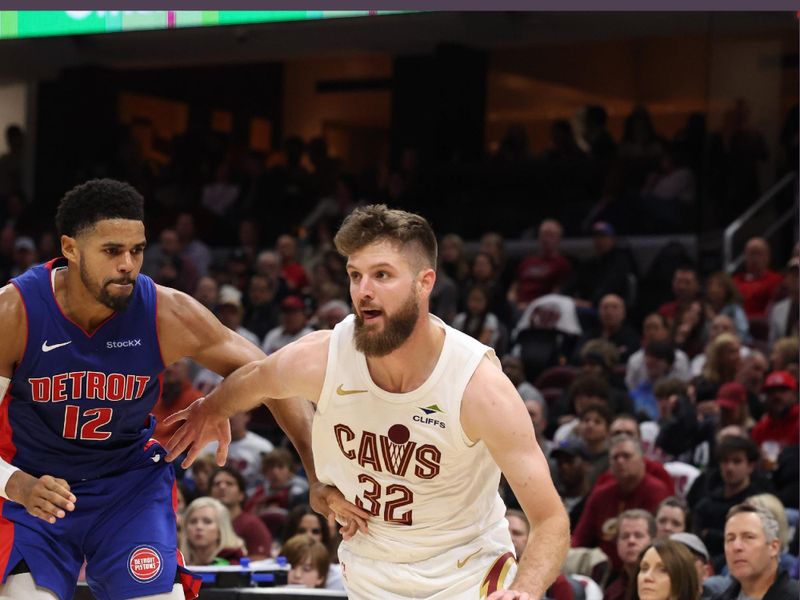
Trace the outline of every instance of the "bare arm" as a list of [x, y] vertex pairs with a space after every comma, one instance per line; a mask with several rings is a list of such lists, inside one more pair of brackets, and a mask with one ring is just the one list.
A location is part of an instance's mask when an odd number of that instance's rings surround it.
[[488, 600], [537, 599], [542, 597], [559, 572], [569, 547], [569, 520], [552, 482], [547, 463], [536, 441], [532, 423], [522, 401], [513, 385], [501, 370], [485, 359], [479, 366], [467, 388], [462, 405], [461, 418], [465, 433], [474, 441], [484, 442], [512, 488], [531, 524], [531, 532], [516, 577], [509, 590], [495, 592]]
[[[37, 478], [12, 466], [0, 457], [0, 474], [5, 485], [0, 486], [0, 495], [24, 506], [29, 513], [52, 524], [59, 518], [63, 518], [67, 511], [74, 511], [75, 496], [71, 493], [69, 484], [65, 480], [46, 475]], [[22, 300], [17, 289], [10, 284], [0, 288], [0, 328], [4, 333], [4, 342], [0, 347], [0, 388], [5, 388], [16, 366], [24, 356], [27, 333], [27, 318]], [[4, 401], [5, 389], [0, 389], [0, 404]]]

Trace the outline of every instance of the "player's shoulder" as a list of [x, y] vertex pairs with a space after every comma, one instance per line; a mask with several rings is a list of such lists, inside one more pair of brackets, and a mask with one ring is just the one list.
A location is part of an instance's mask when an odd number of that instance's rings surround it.
[[23, 300], [18, 289], [12, 283], [0, 288], [0, 328], [2, 328], [6, 343], [0, 345], [0, 375], [5, 375], [4, 370], [20, 360], [24, 349], [24, 341], [26, 337], [27, 317]]
[[8, 327], [12, 327], [19, 324], [24, 324], [25, 308], [21, 294], [15, 285], [10, 283], [0, 288], [0, 320], [4, 329]]

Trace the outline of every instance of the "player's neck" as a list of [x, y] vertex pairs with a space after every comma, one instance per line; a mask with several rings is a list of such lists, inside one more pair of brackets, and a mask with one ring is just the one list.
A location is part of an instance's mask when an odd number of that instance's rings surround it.
[[393, 393], [407, 393], [419, 388], [433, 372], [443, 348], [445, 336], [444, 330], [432, 322], [426, 312], [411, 335], [401, 347], [384, 357], [367, 357], [367, 364], [373, 382], [380, 388]]
[[91, 333], [112, 315], [114, 311], [96, 300], [89, 292], [81, 280], [77, 268], [67, 268], [56, 273], [54, 286], [56, 300], [65, 316], [88, 332]]

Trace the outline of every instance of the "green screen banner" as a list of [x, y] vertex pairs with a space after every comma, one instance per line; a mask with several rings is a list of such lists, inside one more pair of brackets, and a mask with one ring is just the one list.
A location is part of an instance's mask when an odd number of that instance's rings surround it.
[[152, 29], [163, 29], [256, 23], [310, 20], [334, 18], [393, 14], [397, 11], [0, 11], [0, 39], [85, 34], [95, 34]]

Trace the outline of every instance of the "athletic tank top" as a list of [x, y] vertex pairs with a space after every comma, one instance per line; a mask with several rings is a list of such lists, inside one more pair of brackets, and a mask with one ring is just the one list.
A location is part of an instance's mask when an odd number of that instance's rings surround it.
[[55, 270], [66, 265], [66, 259], [57, 259], [35, 267], [11, 281], [23, 298], [27, 323], [27, 338], [23, 357], [13, 373], [8, 393], [0, 406], [0, 457], [35, 477], [46, 474], [72, 481], [91, 479], [125, 471], [139, 458], [152, 433], [155, 421], [149, 413], [161, 394], [160, 372], [164, 369], [156, 327], [156, 285], [146, 275], [138, 275], [127, 310], [116, 312], [91, 334], [67, 318], [56, 301], [54, 291]]
[[471, 444], [460, 426], [460, 410], [463, 393], [477, 366], [485, 356], [500, 367], [493, 351], [472, 338], [446, 325], [434, 316], [429, 317], [445, 331], [445, 341], [438, 361], [429, 378], [416, 390], [406, 393], [390, 393], [378, 387], [371, 379], [364, 354], [356, 350], [353, 339], [354, 317], [350, 315], [334, 328], [331, 336], [325, 380], [314, 419], [312, 441], [317, 473], [321, 481], [336, 486], [347, 498], [372, 514], [369, 524], [370, 535], [359, 534], [343, 544], [353, 553], [373, 559], [394, 562], [413, 562], [427, 559], [482, 535], [504, 517], [505, 508], [498, 494], [500, 471], [483, 442]]

